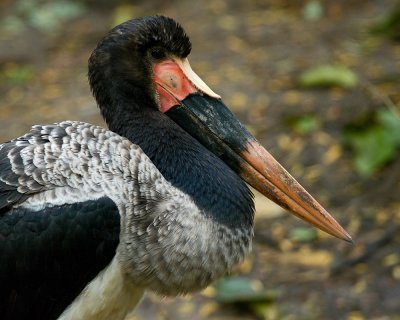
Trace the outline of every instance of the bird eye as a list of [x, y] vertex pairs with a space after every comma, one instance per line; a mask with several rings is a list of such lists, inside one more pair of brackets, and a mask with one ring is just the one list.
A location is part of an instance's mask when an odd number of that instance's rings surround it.
[[150, 52], [151, 56], [155, 59], [158, 60], [165, 58], [166, 55], [163, 49], [159, 48], [153, 48]]

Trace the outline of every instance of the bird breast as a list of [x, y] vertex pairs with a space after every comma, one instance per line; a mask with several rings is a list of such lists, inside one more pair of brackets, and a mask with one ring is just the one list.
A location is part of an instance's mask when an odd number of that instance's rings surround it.
[[[200, 290], [227, 273], [237, 264], [242, 261], [251, 248], [252, 229], [243, 227], [231, 228], [213, 220], [211, 216], [198, 208], [189, 196], [171, 186], [169, 192], [176, 193], [171, 198], [154, 202], [153, 208], [148, 208], [145, 217], [155, 217], [146, 223], [138, 223], [133, 214], [128, 217], [128, 224], [125, 228], [125, 234], [121, 235], [121, 239], [117, 255], [120, 262], [130, 275], [133, 282], [139, 286], [146, 287], [164, 295], [174, 295], [187, 293]], [[146, 226], [141, 229], [137, 226]]]

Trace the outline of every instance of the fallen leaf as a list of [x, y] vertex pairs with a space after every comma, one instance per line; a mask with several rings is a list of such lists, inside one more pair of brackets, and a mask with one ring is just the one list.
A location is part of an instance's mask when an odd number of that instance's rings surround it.
[[306, 88], [310, 88], [331, 87], [352, 88], [356, 86], [358, 82], [358, 78], [354, 72], [347, 68], [343, 66], [325, 65], [321, 65], [306, 71], [299, 76], [298, 82], [300, 86]]

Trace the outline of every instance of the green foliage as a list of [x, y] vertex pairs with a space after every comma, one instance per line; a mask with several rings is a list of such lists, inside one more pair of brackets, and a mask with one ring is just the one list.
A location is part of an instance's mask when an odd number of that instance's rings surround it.
[[48, 33], [55, 33], [59, 31], [63, 24], [83, 14], [85, 10], [83, 3], [76, 1], [67, 1], [61, 0], [49, 1], [27, 0], [17, 0], [14, 4], [15, 8], [14, 9], [15, 15], [9, 16], [0, 24], [1, 27], [11, 32], [17, 33], [23, 31], [27, 25]]
[[294, 131], [298, 134], [305, 135], [310, 133], [314, 131], [318, 128], [319, 125], [318, 120], [315, 115], [309, 114], [310, 115], [293, 116], [288, 118], [287, 121], [287, 125]]
[[306, 71], [299, 76], [298, 82], [301, 87], [308, 88], [339, 87], [348, 89], [356, 86], [358, 82], [358, 78], [356, 74], [346, 67], [342, 66], [326, 65], [321, 65]]
[[215, 286], [217, 291], [216, 299], [220, 302], [227, 303], [238, 303], [261, 302], [272, 301], [277, 296], [277, 292], [273, 292], [264, 290], [261, 286], [250, 279], [242, 277], [227, 277], [218, 281]]
[[280, 319], [279, 314], [278, 307], [274, 302], [279, 294], [279, 290], [265, 290], [260, 282], [242, 277], [227, 277], [218, 281], [215, 286], [217, 291], [216, 299], [220, 302], [237, 306], [250, 311], [255, 314], [261, 319]]
[[359, 173], [364, 176], [369, 176], [380, 169], [395, 157], [396, 153], [400, 148], [400, 119], [394, 114], [387, 110], [381, 110], [360, 123], [353, 124], [345, 128], [344, 135], [345, 143], [350, 146], [354, 155], [354, 166]]
[[28, 82], [33, 78], [34, 74], [34, 72], [31, 66], [27, 66], [23, 65], [20, 66], [16, 65], [11, 65], [13, 66], [8, 67], [1, 71], [0, 72], [0, 79], [4, 79], [6, 81], [16, 85], [20, 85], [24, 84]]
[[386, 110], [385, 111], [379, 112], [377, 115], [378, 121], [392, 136], [391, 138], [396, 145], [400, 146], [400, 118], [393, 113], [393, 112]]
[[302, 10], [302, 14], [304, 19], [310, 21], [316, 21], [321, 19], [324, 13], [324, 9], [322, 4], [320, 1], [314, 0], [310, 0], [305, 4]]
[[317, 230], [314, 228], [298, 227], [293, 229], [290, 232], [290, 239], [298, 242], [309, 242], [317, 238]]
[[379, 21], [370, 29], [371, 33], [376, 34], [381, 34], [393, 39], [394, 40], [400, 41], [400, 4], [398, 4], [395, 8], [388, 13], [384, 18]]

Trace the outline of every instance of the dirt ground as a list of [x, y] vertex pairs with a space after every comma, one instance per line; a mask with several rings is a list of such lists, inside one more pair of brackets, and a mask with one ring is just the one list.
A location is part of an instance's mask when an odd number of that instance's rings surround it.
[[[388, 108], [388, 100], [395, 107], [400, 103], [400, 44], [386, 37], [371, 35], [369, 28], [388, 13], [399, 2], [393, 0], [371, 1], [354, 0], [324, 1], [273, 0], [184, 2], [180, 1], [158, 1], [112, 2], [91, 0], [83, 2], [85, 12], [59, 25], [55, 32], [46, 32], [28, 23], [19, 28], [0, 28], [0, 141], [5, 141], [28, 131], [31, 125], [67, 120], [79, 120], [104, 125], [88, 86], [87, 77], [87, 60], [96, 43], [116, 22], [133, 17], [158, 13], [173, 17], [182, 24], [192, 40], [193, 48], [190, 60], [192, 67], [213, 90], [217, 92], [262, 143], [348, 230], [355, 241], [354, 246], [318, 232], [315, 236], [304, 224], [256, 194], [257, 206], [255, 233], [252, 255], [234, 272], [249, 281], [254, 288], [266, 290], [268, 298], [255, 301], [250, 298], [236, 303], [221, 303], [216, 297], [219, 291], [213, 286], [197, 294], [178, 298], [162, 298], [149, 293], [129, 319], [288, 319], [352, 319], [400, 319], [400, 155], [398, 150], [391, 161], [378, 171], [368, 176], [357, 174], [353, 164], [353, 152], [343, 144], [343, 132], [346, 127], [371, 113]], [[334, 87], [311, 89], [300, 89], [297, 80], [299, 75], [306, 70], [321, 64], [340, 64], [352, 70], [360, 80], [356, 86], [347, 89]], [[17, 4], [25, 1], [2, 0], [0, 4], [0, 23], [20, 14]], [[311, 115], [315, 122], [311, 129], [299, 132], [290, 125], [290, 119], [300, 119], [305, 115]], [[322, 5], [311, 7], [305, 5], [312, 2]], [[307, 237], [295, 236], [302, 232]]]

